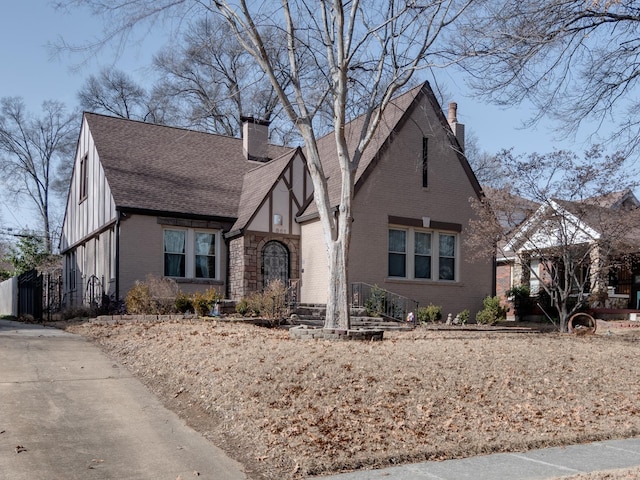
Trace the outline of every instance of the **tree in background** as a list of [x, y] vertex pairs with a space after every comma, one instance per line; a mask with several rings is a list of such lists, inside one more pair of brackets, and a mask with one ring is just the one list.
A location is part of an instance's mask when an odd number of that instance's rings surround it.
[[[90, 75], [77, 95], [84, 110], [130, 119], [153, 123], [165, 124], [236, 137], [241, 135], [241, 117], [250, 116], [271, 122], [270, 135], [277, 142], [290, 145], [296, 137], [290, 123], [283, 122], [281, 105], [275, 91], [256, 62], [240, 45], [225, 21], [217, 15], [193, 20], [177, 40], [157, 53], [153, 59], [153, 67], [158, 79], [147, 88], [140, 85], [129, 74], [117, 69], [103, 68], [98, 75]], [[286, 48], [283, 35], [272, 32], [264, 36], [269, 40], [269, 51], [282, 62], [286, 62]], [[282, 84], [286, 85], [288, 79], [282, 78]]]
[[531, 125], [545, 115], [558, 120], [564, 134], [574, 132], [587, 120], [595, 121], [597, 128], [610, 125], [613, 121], [619, 124], [609, 132], [604, 132], [605, 139], [612, 141], [625, 153], [637, 152], [640, 141], [640, 99], [638, 89], [640, 79], [638, 59], [640, 52], [640, 9], [636, 2], [616, 0], [506, 0], [488, 3], [482, 13], [470, 16], [452, 44], [454, 53], [467, 52], [469, 60], [464, 66], [473, 76], [472, 84], [479, 94], [510, 108], [526, 99], [531, 101], [537, 109], [537, 114], [531, 120]]
[[4, 176], [7, 192], [20, 198], [25, 198], [36, 208], [43, 233], [44, 247], [47, 252], [52, 252], [54, 226], [53, 222], [55, 206], [54, 202], [56, 195], [65, 195], [67, 189], [73, 163], [71, 159], [77, 138], [77, 117], [75, 113], [67, 113], [64, 105], [58, 102], [48, 101], [43, 103], [41, 116], [35, 117], [26, 111], [23, 99], [16, 97], [0, 98], [0, 170]]
[[640, 229], [640, 209], [632, 202], [628, 204], [619, 203], [624, 193], [637, 186], [636, 176], [629, 176], [625, 157], [620, 154], [605, 156], [599, 147], [594, 147], [581, 158], [571, 152], [557, 151], [544, 155], [533, 154], [516, 156], [507, 150], [497, 157], [505, 170], [519, 173], [509, 178], [509, 185], [502, 189], [491, 191], [483, 202], [474, 202], [474, 208], [479, 212], [478, 220], [472, 221], [467, 242], [478, 255], [486, 257], [492, 252], [503, 258], [515, 257], [516, 263], [522, 270], [522, 276], [530, 278], [549, 298], [552, 306], [557, 312], [561, 331], [566, 331], [569, 316], [588, 305], [589, 293], [606, 292], [606, 273], [624, 258], [640, 251], [640, 244], [637, 240]]

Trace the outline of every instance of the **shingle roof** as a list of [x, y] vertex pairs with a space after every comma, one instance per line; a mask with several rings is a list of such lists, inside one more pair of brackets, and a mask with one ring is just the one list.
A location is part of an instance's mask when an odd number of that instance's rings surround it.
[[[257, 165], [244, 159], [241, 139], [89, 113], [84, 113], [92, 135], [114, 199], [116, 206], [122, 208], [202, 216], [236, 218], [238, 210], [243, 184], [243, 175]], [[271, 146], [270, 156], [279, 156], [291, 149]]]

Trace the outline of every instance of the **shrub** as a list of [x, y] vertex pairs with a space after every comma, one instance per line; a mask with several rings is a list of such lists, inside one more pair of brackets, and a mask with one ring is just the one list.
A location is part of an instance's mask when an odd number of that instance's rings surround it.
[[496, 296], [494, 297], [488, 296], [483, 301], [484, 308], [476, 314], [476, 322], [479, 324], [493, 324], [499, 321], [505, 320], [508, 309], [502, 306], [500, 302], [500, 297]]
[[260, 310], [262, 316], [271, 320], [281, 320], [286, 314], [287, 307], [286, 302], [286, 288], [284, 284], [281, 280], [277, 279], [270, 282], [262, 293], [262, 302]]
[[505, 294], [513, 303], [515, 316], [519, 320], [523, 320], [524, 316], [530, 312], [531, 308], [530, 288], [524, 285], [517, 285], [506, 291]]
[[75, 305], [64, 308], [61, 312], [62, 319], [67, 320], [77, 318], [90, 318], [96, 316], [95, 311], [87, 305]]
[[243, 298], [236, 304], [235, 311], [239, 314], [245, 316], [249, 310], [249, 305], [247, 299]]
[[159, 278], [149, 274], [144, 282], [137, 281], [127, 294], [125, 301], [127, 311], [132, 314], [165, 314], [174, 313], [176, 310], [175, 302], [179, 292], [178, 286], [174, 280], [165, 278]]
[[385, 312], [385, 303], [386, 305], [385, 291], [376, 285], [374, 285], [371, 290], [370, 297], [366, 300], [365, 305], [365, 309], [368, 316], [375, 317], [379, 316], [381, 312]]
[[430, 303], [427, 307], [419, 307], [417, 311], [417, 319], [420, 324], [429, 322], [433, 323], [442, 319], [442, 306], [436, 306]]
[[199, 316], [208, 316], [211, 312], [218, 301], [223, 298], [215, 288], [210, 288], [203, 292], [198, 292], [194, 293], [192, 297], [192, 301], [193, 307]]
[[128, 312], [132, 314], [142, 314], [151, 313], [152, 306], [151, 297], [148, 286], [144, 282], [136, 281], [135, 285], [128, 292], [125, 299], [125, 304]]
[[193, 302], [190, 296], [182, 292], [180, 292], [176, 298], [175, 303], [176, 308], [178, 312], [182, 313], [193, 312], [194, 310]]
[[465, 309], [457, 314], [457, 316], [459, 320], [461, 325], [465, 325], [468, 321], [470, 315], [470, 311], [467, 309]]
[[286, 288], [283, 282], [278, 279], [269, 283], [262, 293], [255, 292], [248, 297], [242, 299], [236, 306], [236, 312], [242, 315], [260, 316], [266, 319], [274, 321], [271, 324], [278, 325], [281, 319], [285, 317], [288, 308], [286, 302]]

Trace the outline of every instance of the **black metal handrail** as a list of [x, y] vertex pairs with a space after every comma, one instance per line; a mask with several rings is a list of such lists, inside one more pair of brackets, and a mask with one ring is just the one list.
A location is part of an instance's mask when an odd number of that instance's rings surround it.
[[[415, 324], [416, 313], [419, 305], [417, 301], [404, 296], [399, 295], [374, 285], [359, 282], [351, 284], [351, 304], [352, 308], [365, 308], [369, 315], [378, 315], [390, 319], [398, 321], [408, 321]], [[413, 312], [412, 316], [408, 315]]]

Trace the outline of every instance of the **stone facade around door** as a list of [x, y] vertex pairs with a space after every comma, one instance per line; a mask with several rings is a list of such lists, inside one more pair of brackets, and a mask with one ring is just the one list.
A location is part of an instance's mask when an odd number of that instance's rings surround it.
[[262, 291], [263, 286], [262, 263], [262, 253], [266, 244], [271, 241], [278, 241], [289, 249], [289, 280], [296, 280], [300, 279], [299, 270], [300, 239], [296, 236], [286, 236], [270, 235], [262, 233], [246, 233], [245, 235], [232, 239], [229, 243], [229, 299], [238, 301], [252, 293]]

